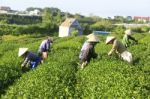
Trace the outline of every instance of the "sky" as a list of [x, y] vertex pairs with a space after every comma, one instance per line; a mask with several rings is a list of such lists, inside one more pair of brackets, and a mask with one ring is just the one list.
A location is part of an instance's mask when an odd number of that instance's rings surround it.
[[118, 15], [121, 16], [150, 16], [150, 0], [0, 0], [0, 6], [8, 6], [12, 8], [10, 9], [17, 10], [21, 11], [24, 10], [29, 7], [38, 7], [42, 8], [47, 7], [54, 7], [58, 8], [62, 11], [67, 12], [69, 12], [73, 14], [78, 13], [82, 15], [86, 15], [87, 16], [92, 15], [104, 17], [110, 17]]

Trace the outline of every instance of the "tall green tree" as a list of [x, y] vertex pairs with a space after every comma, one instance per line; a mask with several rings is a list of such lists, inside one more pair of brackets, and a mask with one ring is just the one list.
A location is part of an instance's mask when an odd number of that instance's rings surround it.
[[60, 25], [63, 19], [61, 15], [61, 12], [57, 12], [56, 21], [57, 23], [55, 24]]
[[53, 20], [54, 22], [53, 18], [53, 14], [51, 12], [50, 8], [45, 8], [42, 16], [42, 21], [43, 25], [46, 29], [49, 34], [51, 31], [52, 28], [53, 30], [54, 26]]
[[51, 10], [49, 8], [45, 8], [42, 16], [42, 23], [47, 24], [49, 23], [52, 24], [52, 19], [53, 21]]
[[112, 23], [111, 22], [106, 20], [101, 20], [103, 21], [99, 21], [95, 23], [90, 26], [91, 30], [95, 30], [104, 31], [110, 31], [112, 28]]

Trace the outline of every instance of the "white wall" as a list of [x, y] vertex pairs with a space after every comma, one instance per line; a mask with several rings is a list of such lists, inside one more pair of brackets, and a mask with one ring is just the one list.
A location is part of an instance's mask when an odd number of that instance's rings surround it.
[[0, 10], [0, 13], [6, 13], [4, 14], [8, 13], [8, 11]]
[[36, 10], [33, 11], [31, 11], [30, 10], [29, 15], [39, 15], [41, 13]]
[[59, 37], [64, 37], [69, 36], [69, 27], [67, 27], [59, 26]]

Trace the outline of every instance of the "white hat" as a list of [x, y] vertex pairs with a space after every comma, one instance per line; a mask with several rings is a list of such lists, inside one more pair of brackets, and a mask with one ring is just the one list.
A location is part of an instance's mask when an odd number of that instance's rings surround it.
[[130, 35], [132, 35], [132, 33], [130, 29], [129, 29], [125, 31], [125, 34]]
[[107, 44], [112, 40], [116, 38], [113, 36], [108, 36], [106, 39], [106, 44]]
[[87, 43], [88, 42], [99, 42], [99, 38], [94, 35], [95, 36], [92, 36], [88, 37]]
[[95, 34], [93, 33], [90, 34], [85, 37], [89, 38], [93, 36], [95, 36]]
[[28, 48], [19, 48], [18, 57], [22, 56], [24, 53], [28, 51]]

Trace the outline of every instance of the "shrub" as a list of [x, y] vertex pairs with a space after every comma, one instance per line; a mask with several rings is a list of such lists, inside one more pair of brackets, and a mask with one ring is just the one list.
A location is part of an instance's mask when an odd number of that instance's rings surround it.
[[76, 36], [78, 35], [78, 30], [74, 30], [71, 32], [71, 36], [75, 37]]

